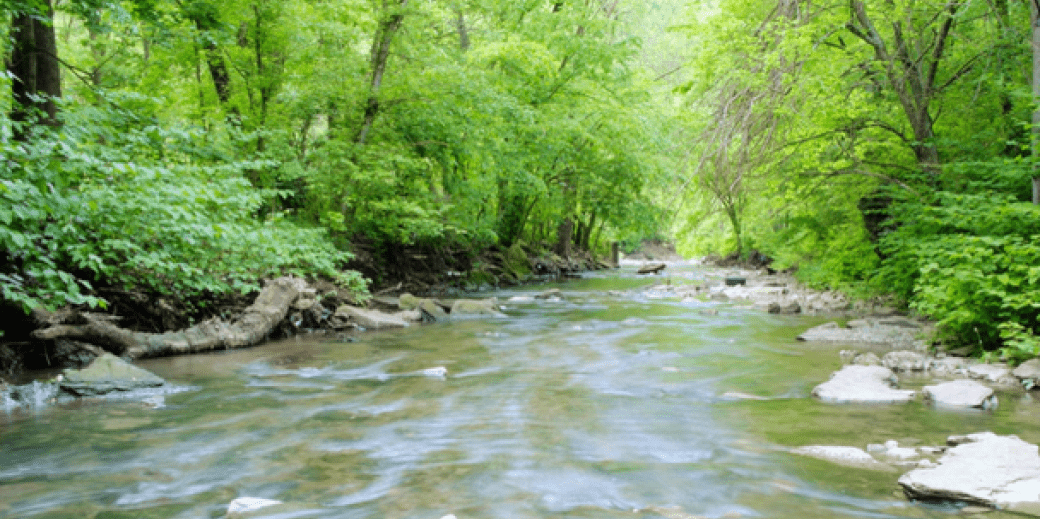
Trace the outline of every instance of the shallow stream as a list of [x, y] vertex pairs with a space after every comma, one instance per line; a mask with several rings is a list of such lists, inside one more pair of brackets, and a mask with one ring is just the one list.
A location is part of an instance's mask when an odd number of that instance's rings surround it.
[[[222, 518], [230, 501], [244, 495], [286, 502], [254, 516], [286, 518], [483, 518], [924, 518], [956, 516], [959, 507], [907, 502], [896, 483], [897, 474], [843, 468], [788, 453], [786, 448], [814, 444], [865, 446], [895, 438], [902, 444], [942, 444], [948, 435], [992, 431], [1040, 443], [1040, 407], [1022, 394], [1003, 395], [996, 412], [939, 412], [920, 403], [890, 406], [838, 406], [810, 399], [809, 391], [839, 367], [838, 345], [821, 346], [797, 342], [794, 336], [824, 319], [770, 315], [741, 306], [658, 297], [646, 289], [669, 278], [675, 284], [698, 282], [710, 274], [695, 267], [671, 268], [669, 277], [637, 277], [628, 269], [562, 284], [563, 300], [505, 304], [508, 318], [464, 321], [360, 334], [356, 343], [332, 337], [297, 338], [245, 350], [143, 361], [138, 364], [185, 390], [155, 400], [88, 403], [0, 413], [0, 518]], [[546, 290], [541, 286], [497, 293], [500, 300]], [[730, 391], [770, 398], [764, 401], [734, 398]]]

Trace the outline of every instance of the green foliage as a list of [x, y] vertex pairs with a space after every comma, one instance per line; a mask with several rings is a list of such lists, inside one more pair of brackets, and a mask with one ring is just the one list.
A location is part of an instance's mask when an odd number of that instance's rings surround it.
[[971, 345], [988, 350], [1000, 348], [1006, 338], [1012, 351], [1029, 342], [1026, 338], [1040, 329], [1040, 208], [1005, 195], [989, 194], [970, 195], [938, 192], [934, 203], [906, 202], [899, 209], [898, 227], [882, 240], [883, 251], [888, 255], [876, 281], [909, 301], [912, 308], [938, 320], [941, 338], [950, 343]]
[[[1004, 322], [999, 325], [1001, 336], [1004, 339], [1005, 347], [1001, 349], [1001, 356], [1012, 362], [1016, 363], [1031, 359], [1040, 356], [1040, 337], [1035, 333], [1030, 331], [1024, 326], [1016, 322]], [[1026, 388], [1031, 389], [1031, 386]]]
[[263, 163], [230, 160], [227, 143], [213, 143], [198, 129], [161, 128], [154, 120], [125, 110], [66, 107], [66, 126], [58, 133], [41, 133], [29, 144], [6, 144], [0, 211], [0, 239], [15, 269], [0, 274], [5, 299], [29, 308], [39, 305], [53, 307], [65, 304], [103, 304], [90, 290], [93, 283], [170, 296], [185, 302], [230, 292], [247, 293], [258, 289], [260, 279], [285, 274], [331, 278], [361, 291], [364, 285], [355, 274], [341, 272], [350, 255], [336, 250], [320, 230], [301, 228], [275, 214], [262, 221], [255, 218], [256, 212], [272, 193], [254, 190], [243, 175], [243, 171], [270, 166]]
[[[1032, 51], [1026, 44], [1030, 29], [1024, 3], [976, 3], [880, 2], [873, 0], [771, 3], [722, 0], [711, 4], [693, 4], [683, 30], [704, 49], [693, 57], [694, 76], [677, 90], [687, 102], [690, 159], [686, 168], [685, 249], [726, 251], [746, 240], [777, 259], [777, 267], [799, 265], [798, 276], [809, 284], [896, 295], [913, 310], [937, 320], [942, 340], [1003, 353], [1014, 360], [1036, 354], [1040, 292], [1040, 213], [1029, 202], [1033, 161], [1029, 159], [1030, 113], [1036, 109], [1026, 74]], [[735, 240], [719, 236], [725, 227], [732, 228]]]

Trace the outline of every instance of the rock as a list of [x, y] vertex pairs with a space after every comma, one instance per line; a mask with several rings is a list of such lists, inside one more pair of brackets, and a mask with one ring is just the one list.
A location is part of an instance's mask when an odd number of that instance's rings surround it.
[[904, 465], [908, 462], [912, 465], [917, 465], [918, 461], [922, 454], [916, 449], [907, 447], [900, 447], [898, 442], [889, 439], [884, 445], [884, 450], [880, 452], [884, 457]]
[[722, 394], [721, 397], [725, 399], [738, 400], [765, 401], [770, 400], [769, 398], [742, 392], [734, 391], [729, 391]]
[[880, 361], [882, 365], [896, 372], [926, 371], [930, 364], [925, 356], [919, 353], [910, 351], [894, 351], [885, 354]]
[[397, 303], [398, 307], [402, 310], [410, 310], [418, 308], [423, 300], [411, 294], [406, 292], [401, 294], [398, 298]]
[[450, 317], [447, 311], [443, 307], [432, 300], [426, 299], [421, 302], [417, 311], [420, 311], [420, 320], [423, 322], [441, 322], [449, 320]]
[[389, 314], [375, 310], [369, 310], [356, 307], [349, 305], [342, 305], [336, 309], [335, 316], [345, 318], [366, 329], [378, 329], [407, 327], [409, 324], [405, 319], [398, 315]]
[[1006, 365], [1000, 364], [975, 364], [968, 367], [968, 375], [972, 378], [1005, 385], [1017, 385], [1017, 379], [1012, 378], [1011, 371]]
[[936, 385], [925, 386], [922, 391], [925, 398], [940, 406], [978, 408], [993, 409], [996, 405], [996, 398], [992, 389], [977, 382], [969, 380], [957, 380], [946, 382]]
[[654, 264], [650, 264], [642, 266], [641, 268], [637, 270], [637, 274], [643, 275], [646, 274], [658, 274], [666, 268], [666, 264], [662, 263], [658, 263]]
[[535, 298], [540, 299], [547, 299], [562, 298], [563, 296], [561, 290], [557, 288], [553, 288], [545, 291], [535, 296]]
[[453, 305], [450, 313], [453, 318], [471, 316], [481, 316], [504, 317], [506, 316], [499, 311], [496, 300], [492, 298], [483, 300], [473, 300], [461, 299], [456, 301]]
[[1040, 359], [1035, 358], [1025, 362], [1013, 370], [1012, 374], [1016, 377], [1021, 380], [1023, 384], [1030, 388], [1037, 386], [1040, 379]]
[[915, 330], [919, 330], [923, 328], [919, 322], [903, 317], [891, 317], [879, 319], [877, 321], [877, 325], [882, 326], [900, 327]]
[[79, 370], [71, 369], [65, 370], [62, 381], [58, 384], [64, 391], [79, 396], [95, 396], [102, 395], [116, 391], [128, 391], [141, 388], [162, 386], [165, 382], [163, 379], [143, 369], [132, 365], [110, 353], [106, 353], [96, 359], [87, 367]]
[[911, 390], [899, 390], [893, 388], [897, 379], [890, 369], [879, 366], [868, 366], [850, 365], [833, 374], [831, 379], [813, 389], [812, 394], [824, 402], [835, 403], [868, 403], [873, 404], [909, 402], [915, 398], [916, 393]]
[[775, 314], [796, 314], [801, 313], [801, 307], [797, 301], [789, 301], [785, 303], [775, 302], [768, 304], [768, 313]]
[[898, 479], [907, 496], [915, 499], [960, 501], [1022, 512], [1040, 510], [1040, 456], [1036, 445], [1025, 442], [1014, 436], [1000, 436], [988, 432], [973, 434], [955, 441], [962, 442], [948, 450], [935, 467], [914, 469]]
[[919, 351], [927, 349], [927, 344], [917, 336], [922, 335], [922, 330], [901, 325], [883, 324], [875, 320], [866, 319], [850, 321], [847, 327], [842, 327], [835, 323], [829, 323], [812, 328], [798, 336], [798, 340], [815, 342], [856, 343], [887, 346], [893, 348], [917, 350]]
[[228, 516], [235, 514], [241, 514], [255, 511], [266, 507], [283, 504], [281, 501], [269, 499], [250, 497], [241, 497], [233, 500], [229, 505], [227, 511]]
[[808, 446], [792, 449], [792, 453], [811, 457], [849, 467], [885, 471], [894, 471], [893, 467], [875, 460], [871, 455], [861, 449], [853, 447], [831, 446]]
[[966, 369], [970, 364], [965, 358], [959, 357], [947, 357], [943, 358], [930, 359], [930, 370], [934, 375], [941, 376], [948, 376], [966, 373]]
[[866, 353], [858, 354], [853, 358], [851, 363], [855, 365], [872, 366], [882, 366], [882, 359], [872, 352], [868, 352]]

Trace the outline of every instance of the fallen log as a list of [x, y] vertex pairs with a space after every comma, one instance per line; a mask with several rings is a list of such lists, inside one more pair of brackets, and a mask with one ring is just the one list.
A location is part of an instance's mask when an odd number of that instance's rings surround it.
[[666, 268], [666, 264], [662, 263], [658, 263], [656, 264], [651, 264], [642, 266], [636, 273], [642, 275], [647, 274], [658, 274]]
[[291, 277], [283, 277], [268, 282], [253, 303], [231, 322], [225, 322], [217, 317], [183, 330], [158, 334], [130, 331], [112, 324], [111, 320], [90, 314], [81, 314], [76, 317], [82, 324], [58, 324], [34, 331], [32, 335], [35, 339], [42, 340], [65, 338], [79, 340], [97, 345], [117, 355], [132, 358], [152, 357], [191, 353], [219, 349], [230, 349], [252, 346], [264, 341], [286, 316], [290, 308], [307, 286], [304, 280]]

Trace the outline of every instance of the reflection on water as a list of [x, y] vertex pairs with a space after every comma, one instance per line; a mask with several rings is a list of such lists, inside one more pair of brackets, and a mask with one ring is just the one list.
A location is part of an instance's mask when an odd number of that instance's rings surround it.
[[[916, 404], [874, 407], [825, 405], [807, 397], [839, 364], [837, 348], [796, 343], [793, 337], [820, 319], [772, 316], [726, 305], [645, 295], [640, 289], [660, 280], [613, 274], [563, 285], [564, 300], [507, 303], [509, 318], [435, 325], [361, 335], [359, 342], [298, 338], [243, 351], [145, 361], [142, 365], [168, 380], [197, 390], [166, 395], [163, 407], [120, 401], [42, 409], [26, 414], [0, 414], [0, 517], [144, 517], [167, 518], [222, 517], [230, 500], [244, 495], [285, 501], [257, 517], [438, 518], [449, 513], [465, 518], [737, 518], [949, 517], [957, 508], [907, 503], [891, 474], [846, 469], [785, 453], [785, 447], [812, 444], [864, 445], [894, 439], [904, 442], [941, 443], [947, 435], [990, 430], [1040, 442], [1036, 405], [1005, 397], [997, 413], [943, 413]], [[672, 283], [693, 282], [702, 274], [692, 267], [673, 276]], [[734, 391], [769, 399], [744, 401], [723, 395]], [[504, 298], [537, 289], [498, 294]]]

